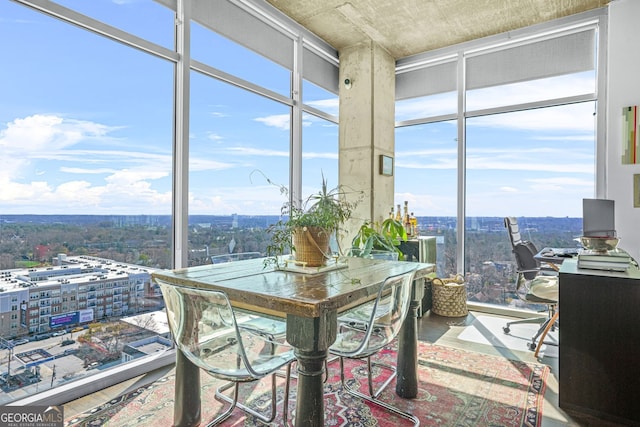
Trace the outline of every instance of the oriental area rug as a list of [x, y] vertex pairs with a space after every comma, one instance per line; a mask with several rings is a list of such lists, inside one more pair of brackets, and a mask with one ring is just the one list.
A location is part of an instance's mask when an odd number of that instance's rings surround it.
[[[402, 399], [395, 394], [395, 380], [390, 384], [379, 398], [417, 416], [423, 426], [541, 426], [542, 410], [549, 366], [518, 361], [421, 342], [419, 346], [419, 390], [416, 399]], [[85, 413], [73, 416], [65, 421], [66, 427], [103, 426], [149, 426], [158, 427], [171, 426], [173, 421], [174, 375], [169, 375], [150, 385], [118, 397], [103, 405]], [[412, 423], [344, 392], [339, 379], [339, 361], [329, 363], [329, 376], [325, 386], [325, 426], [401, 427]], [[215, 390], [222, 382], [202, 373], [202, 425], [205, 425], [226, 407], [214, 398]], [[269, 405], [269, 379], [258, 383], [243, 384], [240, 391], [242, 399], [268, 411]], [[346, 361], [345, 367], [349, 381], [358, 381], [361, 391], [366, 392], [366, 363], [361, 361]], [[226, 426], [262, 426], [253, 417], [244, 415], [237, 407], [232, 417], [222, 424]], [[396, 350], [393, 345], [379, 354], [377, 360], [395, 364]], [[292, 377], [289, 410], [289, 424], [295, 415], [296, 380]], [[279, 384], [278, 416], [272, 425], [281, 427], [283, 387]], [[386, 372], [373, 369], [379, 380], [384, 380]]]

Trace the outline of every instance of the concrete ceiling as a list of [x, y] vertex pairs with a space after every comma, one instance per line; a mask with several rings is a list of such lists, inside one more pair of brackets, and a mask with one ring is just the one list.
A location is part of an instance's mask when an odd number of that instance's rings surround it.
[[338, 50], [365, 42], [373, 41], [388, 51], [391, 56], [397, 59], [431, 50], [520, 28], [605, 6], [612, 0], [348, 0], [266, 0], [271, 4], [321, 38]]

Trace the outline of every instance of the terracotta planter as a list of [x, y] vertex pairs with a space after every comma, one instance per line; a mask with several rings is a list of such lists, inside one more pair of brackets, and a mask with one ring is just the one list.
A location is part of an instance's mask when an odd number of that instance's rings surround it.
[[324, 266], [330, 254], [329, 245], [330, 237], [331, 233], [324, 229], [316, 227], [302, 227], [294, 230], [293, 237], [293, 244], [295, 248], [295, 260], [309, 267]]

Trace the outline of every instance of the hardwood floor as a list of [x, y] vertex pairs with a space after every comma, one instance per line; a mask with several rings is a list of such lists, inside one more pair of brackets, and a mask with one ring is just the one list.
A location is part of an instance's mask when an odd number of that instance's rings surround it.
[[[534, 352], [529, 350], [524, 345], [522, 351], [468, 341], [458, 337], [467, 326], [471, 325], [478, 316], [494, 316], [504, 319], [504, 323], [513, 318], [470, 311], [469, 315], [464, 318], [449, 318], [431, 314], [427, 312], [418, 322], [418, 336], [421, 341], [483, 353], [531, 362], [546, 363], [551, 369], [545, 393], [542, 427], [572, 426], [617, 427], [622, 425], [586, 416], [580, 416], [576, 414], [568, 414], [558, 407], [558, 358], [544, 356], [536, 360]], [[164, 368], [116, 385], [104, 390], [82, 398], [64, 405], [66, 415], [82, 413], [95, 407], [118, 395], [154, 381], [170, 372], [172, 367]]]

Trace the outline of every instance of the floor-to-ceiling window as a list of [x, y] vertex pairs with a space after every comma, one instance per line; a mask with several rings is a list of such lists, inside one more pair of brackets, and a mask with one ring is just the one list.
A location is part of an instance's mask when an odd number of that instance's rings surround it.
[[303, 194], [309, 194], [318, 190], [323, 176], [327, 181], [330, 188], [338, 185], [338, 126], [337, 122], [338, 112], [338, 99], [337, 95], [306, 80], [303, 80], [303, 101], [306, 106], [311, 107], [310, 111], [303, 113], [302, 124], [303, 143], [302, 152], [302, 178]]
[[[312, 190], [319, 188], [321, 170], [333, 184], [337, 184], [337, 53], [321, 41], [288, 21], [277, 22], [260, 7], [248, 7], [242, 2], [193, 1], [186, 4], [186, 14], [193, 13], [188, 31], [173, 9], [175, 2], [87, 2], [68, 0], [48, 3], [21, 1], [0, 3], [0, 45], [12, 64], [0, 70], [0, 153], [5, 165], [0, 172], [0, 259], [2, 266], [0, 308], [0, 373], [18, 374], [18, 353], [45, 348], [59, 358], [5, 384], [19, 384], [15, 395], [4, 389], [5, 402], [124, 365], [115, 345], [129, 344], [126, 332], [154, 322], [121, 318], [161, 307], [161, 295], [148, 279], [149, 270], [176, 266], [175, 229], [187, 229], [186, 260], [192, 265], [210, 262], [206, 254], [265, 250], [266, 228], [280, 216], [280, 206], [288, 199], [274, 183]], [[33, 294], [24, 289], [12, 297], [9, 288], [15, 278], [9, 268], [39, 284], [51, 275], [51, 289]], [[179, 179], [175, 160], [188, 145], [186, 180]], [[172, 216], [177, 196], [186, 195], [188, 217]], [[62, 358], [75, 358], [80, 371], [66, 372]], [[61, 278], [64, 269], [77, 260], [77, 275]], [[86, 343], [104, 341], [104, 352]], [[191, 68], [183, 81], [179, 67]], [[186, 36], [187, 49], [179, 53], [180, 43]], [[15, 347], [6, 348], [6, 341], [15, 340]], [[95, 273], [81, 282], [89, 269]], [[303, 147], [310, 152], [297, 158]], [[25, 3], [43, 14], [17, 3]]]
[[197, 1], [193, 3], [190, 37], [190, 52], [193, 70], [190, 83], [189, 187], [189, 265], [208, 263], [208, 256], [238, 252], [265, 252], [269, 238], [267, 227], [278, 221], [283, 203], [303, 198], [320, 187], [322, 173], [337, 186], [337, 119], [332, 116], [332, 107], [337, 105], [337, 60], [334, 52], [322, 50], [318, 45], [277, 25], [266, 15], [241, 4]]
[[303, 123], [303, 133], [302, 176], [303, 194], [306, 195], [317, 193], [320, 189], [323, 179], [326, 181], [329, 188], [335, 188], [338, 184], [338, 125], [327, 120], [309, 114], [304, 116]]
[[[575, 247], [581, 230], [582, 200], [596, 195], [596, 139], [599, 113], [597, 101], [598, 75], [605, 67], [597, 61], [599, 35], [598, 16], [584, 15], [573, 19], [535, 28], [521, 34], [470, 43], [441, 52], [398, 61], [397, 71], [396, 136], [396, 203], [408, 200], [421, 224], [448, 224], [454, 229], [438, 225], [436, 233], [452, 237], [437, 247], [439, 274], [465, 273], [469, 300], [500, 305], [519, 306], [511, 291], [514, 277], [514, 260], [503, 222], [504, 216], [517, 216], [526, 239], [534, 242], [539, 247]], [[420, 234], [433, 234], [420, 226]]]
[[[467, 119], [466, 146], [466, 185], [465, 262], [470, 300], [503, 305], [518, 306], [519, 302], [513, 293], [513, 270], [514, 258], [503, 221], [505, 216], [516, 216], [525, 240], [531, 241], [540, 249], [547, 247], [577, 247], [576, 237], [580, 236], [583, 198], [593, 197], [595, 180], [594, 167], [595, 150], [593, 117], [595, 101], [477, 117]], [[495, 288], [503, 288], [505, 292], [495, 292]]]
[[437, 270], [440, 275], [447, 275], [456, 271], [456, 237], [457, 222], [456, 217], [457, 195], [457, 127], [455, 121], [447, 121], [397, 128], [396, 135], [395, 174], [396, 186], [395, 197], [396, 205], [404, 206], [404, 201], [408, 202], [409, 213], [418, 219], [419, 236], [436, 236], [437, 254]]
[[[11, 66], [2, 67], [0, 82], [2, 97], [0, 101], [0, 134], [3, 163], [0, 190], [1, 215], [86, 215], [98, 220], [91, 231], [77, 218], [67, 217], [70, 221], [51, 221], [60, 225], [60, 230], [41, 230], [35, 240], [27, 239], [23, 227], [11, 231], [12, 220], [4, 218], [2, 237], [13, 237], [13, 245], [3, 247], [3, 268], [20, 267], [15, 261], [51, 262], [51, 256], [59, 253], [109, 256], [117, 254], [118, 260], [144, 264], [150, 267], [166, 267], [171, 264], [167, 253], [168, 223], [156, 218], [170, 211], [171, 174], [173, 68], [170, 62], [35, 12], [11, 2], [2, 2], [2, 50], [11, 60]], [[149, 1], [148, 7], [159, 18], [148, 26], [172, 39], [173, 13]], [[139, 239], [129, 240], [125, 227], [141, 227]], [[165, 249], [159, 250], [147, 240], [164, 241]], [[17, 249], [15, 242], [25, 243]], [[108, 233], [102, 230], [113, 227]]]
[[192, 72], [191, 87], [190, 132], [189, 155], [189, 210], [190, 218], [189, 249], [189, 265], [197, 265], [209, 263], [208, 255], [217, 255], [238, 252], [264, 252], [267, 242], [266, 227], [280, 214], [280, 205], [287, 200], [285, 195], [280, 194], [279, 188], [268, 183], [266, 178], [276, 183], [287, 184], [289, 179], [290, 111], [289, 107], [221, 81]]
[[211, 73], [192, 72], [190, 78], [189, 193], [189, 265], [210, 264], [210, 257], [239, 252], [264, 252], [269, 238], [265, 230], [269, 224], [275, 222], [280, 212], [280, 205], [287, 200], [276, 185], [270, 185], [268, 180], [288, 187], [290, 175], [290, 135], [292, 111], [291, 106], [267, 97], [271, 90], [288, 97], [291, 91], [291, 71], [272, 61], [194, 22], [191, 34], [191, 57], [210, 67]]
[[457, 233], [458, 141], [457, 118], [458, 95], [456, 89], [456, 72], [458, 65], [454, 58], [449, 57], [416, 67], [399, 67], [396, 82], [396, 106], [395, 117], [397, 125], [395, 136], [395, 192], [394, 201], [396, 210], [407, 202], [409, 214], [417, 218], [418, 234], [422, 236], [435, 236], [437, 249], [437, 273], [446, 276], [457, 272]]
[[[1, 403], [51, 389], [69, 381], [81, 380], [118, 361], [113, 356], [123, 351], [123, 345], [154, 333], [132, 325], [106, 331], [118, 319], [158, 310], [162, 305], [148, 275], [155, 268], [170, 268], [170, 220], [167, 214], [171, 212], [173, 116], [172, 106], [174, 69], [172, 61], [133, 47], [135, 37], [127, 35], [123, 44], [80, 27], [93, 25], [89, 17], [80, 17], [78, 27], [6, 0], [0, 3], [0, 48], [7, 59], [0, 71], [0, 155], [3, 165], [0, 172], [0, 244], [2, 276], [0, 310], [0, 336], [5, 344], [0, 351]], [[124, 34], [125, 16], [153, 16], [140, 31], [163, 45], [147, 44], [166, 54], [172, 44], [174, 13], [153, 1], [131, 4], [104, 2], [93, 9], [92, 17], [98, 16], [115, 27], [106, 29], [113, 34]], [[95, 362], [100, 369], [86, 369]], [[66, 11], [52, 3], [56, 11]]]
[[561, 29], [465, 54], [465, 189], [465, 272], [470, 300], [516, 307], [522, 306], [513, 290], [513, 256], [503, 222], [505, 216], [516, 216], [526, 238], [539, 247], [574, 247], [581, 230], [582, 199], [595, 195], [597, 63], [596, 59], [597, 27], [590, 23], [583, 26]]

